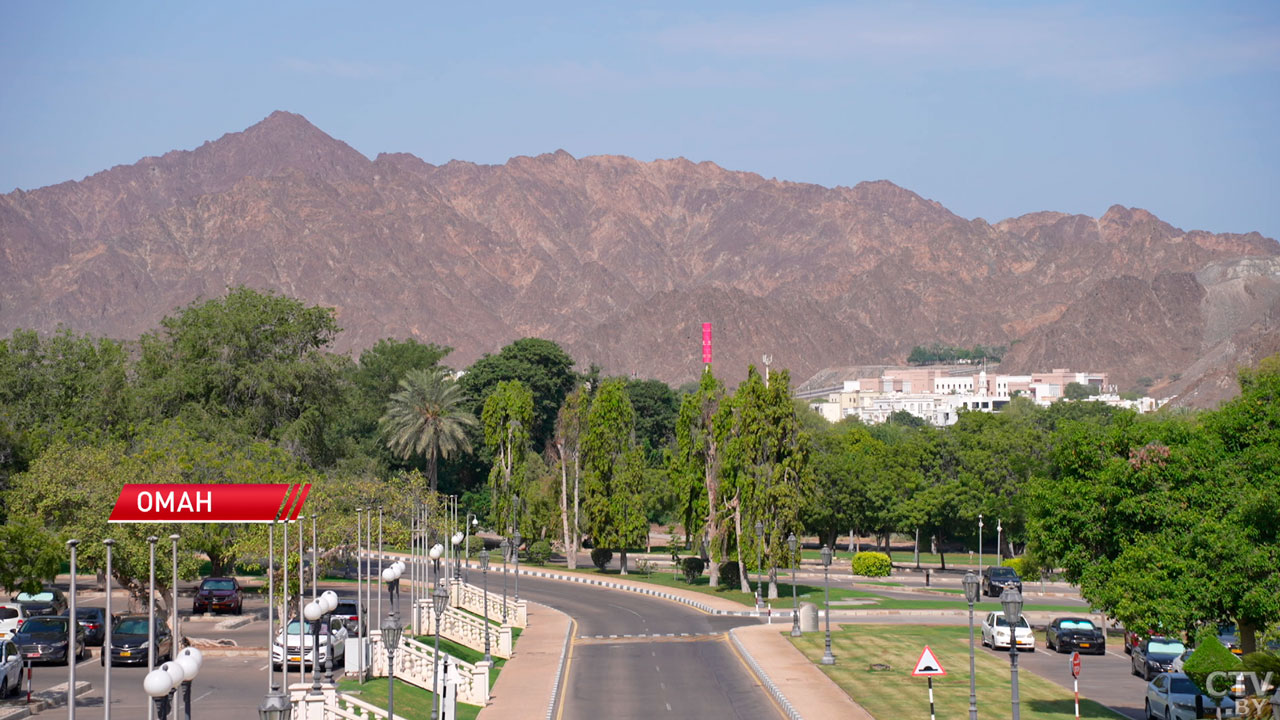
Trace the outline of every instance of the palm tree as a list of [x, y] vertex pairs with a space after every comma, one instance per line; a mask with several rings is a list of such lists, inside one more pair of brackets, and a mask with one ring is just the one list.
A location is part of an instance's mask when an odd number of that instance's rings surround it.
[[448, 459], [457, 452], [470, 453], [471, 445], [464, 428], [477, 425], [476, 417], [460, 408], [465, 399], [460, 386], [445, 368], [435, 367], [426, 369], [409, 371], [399, 382], [399, 390], [390, 396], [385, 412], [379, 422], [388, 447], [397, 458], [404, 459], [417, 455], [427, 458], [430, 489], [434, 494], [437, 486], [437, 465], [440, 458]]

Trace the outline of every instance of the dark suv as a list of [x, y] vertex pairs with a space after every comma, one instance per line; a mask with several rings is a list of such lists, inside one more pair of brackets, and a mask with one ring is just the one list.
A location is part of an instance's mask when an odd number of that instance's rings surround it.
[[59, 589], [47, 587], [36, 593], [21, 592], [11, 597], [12, 601], [23, 604], [32, 616], [48, 616], [65, 615], [68, 610], [68, 603], [64, 594]]
[[1013, 569], [1005, 566], [988, 566], [983, 569], [982, 580], [982, 590], [984, 595], [991, 597], [998, 597], [1007, 588], [1012, 587], [1021, 592], [1023, 587], [1021, 579]]
[[195, 595], [193, 603], [193, 614], [199, 614], [209, 612], [232, 612], [238, 615], [242, 613], [243, 597], [243, 590], [234, 577], [210, 577], [203, 579]]

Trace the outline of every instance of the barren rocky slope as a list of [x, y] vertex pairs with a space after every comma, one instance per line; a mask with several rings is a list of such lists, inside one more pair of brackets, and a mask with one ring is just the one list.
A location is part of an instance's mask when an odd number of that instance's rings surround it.
[[1070, 366], [1110, 372], [1123, 389], [1144, 376], [1190, 403], [1207, 406], [1231, 394], [1234, 366], [1276, 350], [1280, 309], [1280, 245], [1258, 234], [1216, 234], [1176, 229], [1143, 210], [1112, 207], [1099, 218], [1043, 212], [990, 224], [956, 216], [937, 203], [885, 181], [833, 188], [776, 181], [681, 159], [644, 163], [614, 155], [575, 159], [563, 151], [489, 167], [458, 161], [437, 167], [405, 154], [382, 154], [372, 161], [293, 114], [278, 112], [243, 132], [67, 183], [0, 196], [0, 331], [59, 326], [127, 339], [151, 329], [174, 308], [241, 283], [336, 307], [342, 327], [338, 350], [358, 350], [385, 336], [412, 336], [456, 347], [451, 363], [461, 366], [517, 337], [535, 335], [558, 340], [582, 363], [679, 383], [696, 377], [700, 364], [700, 322], [715, 323], [716, 365], [732, 380], [767, 352], [798, 381], [829, 365], [901, 361], [915, 344], [1011, 344], [1003, 370]]

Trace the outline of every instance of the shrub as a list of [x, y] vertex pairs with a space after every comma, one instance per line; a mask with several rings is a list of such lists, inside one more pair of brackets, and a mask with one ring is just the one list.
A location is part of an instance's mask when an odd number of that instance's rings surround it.
[[852, 573], [857, 576], [872, 577], [886, 577], [890, 575], [891, 569], [891, 562], [889, 556], [883, 553], [867, 551], [869, 552], [860, 552], [854, 555], [851, 562]]
[[644, 558], [640, 558], [635, 561], [634, 567], [635, 571], [640, 574], [648, 575], [652, 574], [653, 568], [653, 564], [648, 560]]
[[680, 566], [686, 582], [692, 584], [695, 580], [701, 576], [705, 569], [705, 563], [700, 557], [692, 556], [681, 559]]
[[603, 548], [593, 548], [590, 555], [593, 563], [599, 570], [604, 570], [612, 560], [613, 554], [611, 550]]
[[1242, 670], [1241, 660], [1234, 655], [1218, 639], [1215, 625], [1205, 625], [1197, 635], [1195, 649], [1185, 661], [1183, 671], [1202, 691], [1208, 694], [1208, 677], [1215, 672], [1237, 672]]
[[552, 554], [552, 549], [550, 544], [547, 540], [543, 539], [532, 544], [527, 551], [528, 561], [539, 566], [544, 565], [550, 558]]
[[723, 562], [719, 566], [719, 583], [721, 587], [735, 589], [739, 588], [741, 579], [739, 565], [736, 561]]
[[1026, 580], [1028, 576], [1028, 571], [1030, 564], [1025, 557], [1018, 557], [1006, 559], [1001, 563], [1003, 566], [1012, 568], [1018, 575], [1021, 579]]

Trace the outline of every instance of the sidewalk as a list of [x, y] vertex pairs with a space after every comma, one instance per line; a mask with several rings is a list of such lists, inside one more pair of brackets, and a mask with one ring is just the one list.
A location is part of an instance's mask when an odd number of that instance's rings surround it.
[[766, 690], [772, 694], [792, 720], [824, 720], [828, 718], [840, 718], [848, 720], [876, 720], [873, 716], [855, 702], [797, 649], [792, 646], [788, 638], [789, 626], [752, 625], [735, 628], [729, 634], [734, 645], [760, 679]]
[[[538, 717], [551, 717], [563, 681], [561, 677], [572, 623], [569, 617], [560, 611], [537, 603], [528, 602], [528, 627], [522, 632], [512, 657], [505, 665], [492, 689], [490, 702], [478, 715], [484, 720], [525, 720]], [[548, 668], [557, 668], [552, 682], [548, 682]]]

